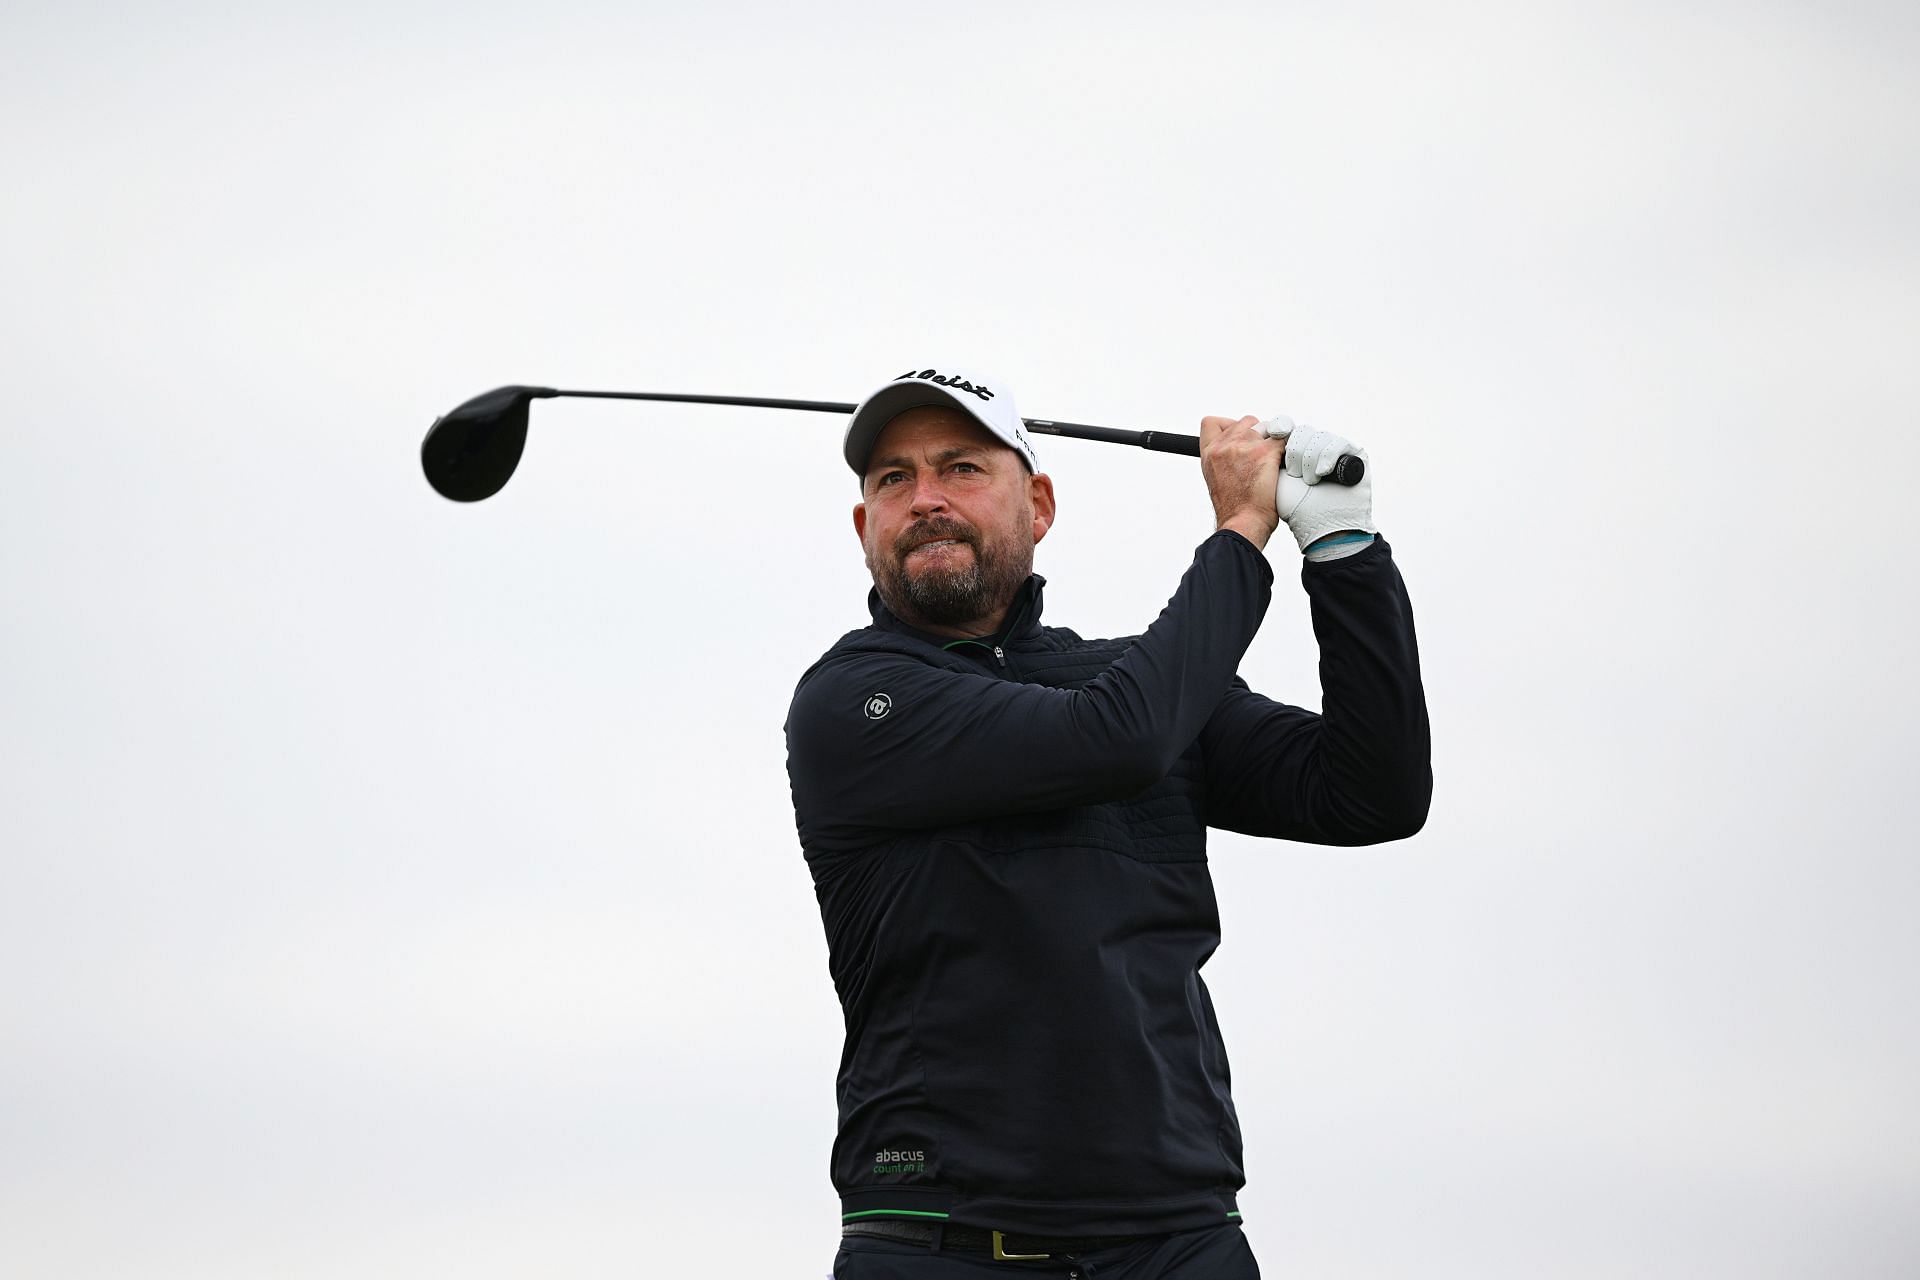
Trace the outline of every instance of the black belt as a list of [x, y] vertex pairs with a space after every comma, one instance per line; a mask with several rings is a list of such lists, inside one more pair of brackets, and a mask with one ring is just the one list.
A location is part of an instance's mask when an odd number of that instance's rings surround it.
[[1006, 1233], [954, 1223], [935, 1225], [912, 1222], [869, 1221], [843, 1223], [842, 1236], [868, 1236], [931, 1247], [939, 1230], [940, 1251], [983, 1254], [995, 1260], [1036, 1260], [1054, 1256], [1073, 1257], [1093, 1251], [1164, 1238], [1164, 1234], [1078, 1237], [1057, 1237]]

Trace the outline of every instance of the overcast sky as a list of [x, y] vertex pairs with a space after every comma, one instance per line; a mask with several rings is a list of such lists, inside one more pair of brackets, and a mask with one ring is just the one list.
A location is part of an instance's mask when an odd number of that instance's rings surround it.
[[[1920, 21], [1912, 4], [1350, 4], [1321, 16], [1258, 5], [672, 5], [12, 6], [0, 21], [0, 343], [11, 397], [0, 477], [0, 1271], [11, 1277], [824, 1276], [839, 1212], [827, 1175], [840, 1030], [818, 913], [793, 831], [780, 724], [798, 674], [865, 610], [837, 418], [710, 408], [542, 402], [520, 474], [497, 499], [463, 508], [427, 489], [416, 450], [434, 416], [502, 382], [853, 400], [908, 365], [971, 364], [1005, 378], [1027, 416], [1192, 431], [1203, 414], [1286, 413], [1359, 440], [1374, 458], [1376, 514], [1413, 593], [1434, 728], [1435, 808], [1417, 839], [1359, 852], [1217, 836], [1210, 849], [1226, 941], [1208, 968], [1247, 1142], [1246, 1230], [1272, 1277], [1910, 1277], [1920, 1272], [1920, 959], [1911, 487], [1920, 469]], [[1080, 442], [1042, 441], [1061, 516], [1039, 555], [1051, 621], [1094, 635], [1139, 631], [1212, 525], [1192, 461]], [[1317, 706], [1314, 652], [1292, 544], [1277, 540], [1275, 603], [1242, 673], [1270, 696]]]

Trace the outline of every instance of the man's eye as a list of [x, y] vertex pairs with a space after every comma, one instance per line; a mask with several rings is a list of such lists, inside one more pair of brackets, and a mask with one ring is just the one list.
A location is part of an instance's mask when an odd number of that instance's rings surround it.
[[882, 475], [877, 482], [880, 486], [887, 486], [897, 481], [906, 479], [905, 473], [900, 471], [892, 471]]
[[969, 462], [960, 462], [955, 464], [954, 469], [967, 471], [978, 472], [980, 469], [977, 465]]

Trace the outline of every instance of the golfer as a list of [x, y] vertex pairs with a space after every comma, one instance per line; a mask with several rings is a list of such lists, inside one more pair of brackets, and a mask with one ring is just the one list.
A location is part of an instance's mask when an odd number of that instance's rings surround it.
[[[964, 1280], [1020, 1274], [1099, 1280], [1249, 1280], [1258, 1275], [1234, 1197], [1245, 1181], [1227, 1057], [1201, 969], [1220, 941], [1205, 829], [1324, 844], [1359, 845], [1410, 837], [1423, 825], [1431, 790], [1428, 726], [1408, 594], [1371, 516], [1371, 478], [1347, 487], [1323, 479], [1352, 442], [1287, 422], [1203, 418], [1200, 466], [1217, 520], [1156, 620], [1135, 638], [1095, 641], [1045, 623], [1032, 553], [1055, 521], [1056, 499], [1002, 381], [945, 367], [913, 370], [880, 387], [855, 410], [843, 447], [862, 490], [852, 516], [873, 581], [870, 625], [844, 636], [800, 679], [786, 727], [798, 832], [814, 883], [845, 1023], [832, 1177], [843, 1207], [835, 1280]], [[1283, 522], [1299, 546], [1318, 647], [1322, 714], [1268, 700], [1235, 676], [1268, 606], [1273, 575], [1264, 550]]]

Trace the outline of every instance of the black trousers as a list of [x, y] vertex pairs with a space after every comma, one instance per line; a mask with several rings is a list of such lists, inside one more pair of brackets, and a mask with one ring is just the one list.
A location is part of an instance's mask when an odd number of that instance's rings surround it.
[[905, 1243], [859, 1236], [843, 1237], [829, 1280], [1009, 1280], [1016, 1277], [1055, 1280], [1259, 1280], [1259, 1268], [1238, 1224], [1167, 1235], [1117, 1248], [1090, 1252], [1081, 1258], [996, 1262], [984, 1256], [935, 1251]]

